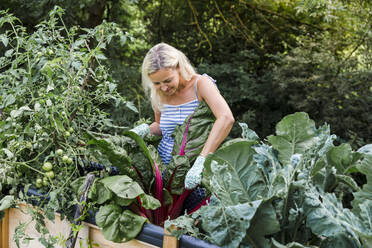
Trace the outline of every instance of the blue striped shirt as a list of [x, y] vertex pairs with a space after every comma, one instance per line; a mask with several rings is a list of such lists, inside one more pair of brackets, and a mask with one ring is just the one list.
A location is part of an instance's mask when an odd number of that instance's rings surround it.
[[[194, 111], [196, 107], [198, 107], [199, 103], [197, 95], [197, 82], [200, 77], [197, 77], [195, 84], [195, 93], [196, 99], [186, 103], [178, 105], [163, 104], [163, 110], [161, 111], [160, 124], [160, 128], [162, 132], [162, 139], [158, 147], [158, 151], [163, 163], [168, 164], [171, 160], [172, 156], [172, 152], [174, 144], [174, 140], [171, 136], [175, 129], [177, 125], [182, 125], [187, 117]], [[210, 77], [206, 74], [202, 74], [207, 76], [214, 82], [216, 81]]]

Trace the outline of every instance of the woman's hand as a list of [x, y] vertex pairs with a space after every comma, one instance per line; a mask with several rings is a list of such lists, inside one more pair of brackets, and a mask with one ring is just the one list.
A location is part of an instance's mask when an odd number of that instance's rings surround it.
[[150, 134], [150, 126], [148, 124], [144, 123], [140, 125], [135, 127], [129, 131], [135, 132], [135, 133], [143, 138], [147, 135]]
[[162, 134], [160, 127], [160, 124], [157, 122], [153, 122], [150, 126], [150, 130], [152, 135], [154, 135], [161, 136]]
[[185, 182], [185, 188], [188, 189], [192, 189], [196, 187], [201, 183], [202, 177], [203, 168], [204, 168], [205, 157], [201, 156], [198, 156], [194, 163], [194, 164], [191, 169], [190, 169], [186, 175]]

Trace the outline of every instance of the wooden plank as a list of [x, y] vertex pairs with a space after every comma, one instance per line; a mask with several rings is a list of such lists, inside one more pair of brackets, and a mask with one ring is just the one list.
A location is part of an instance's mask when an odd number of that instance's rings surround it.
[[[88, 247], [89, 244], [92, 247], [97, 247], [112, 248], [156, 248], [158, 247], [138, 240], [132, 240], [125, 243], [115, 243], [105, 239], [101, 231], [97, 226], [83, 222], [83, 228], [79, 232], [78, 239], [74, 248], [79, 248], [81, 243], [83, 247]], [[20, 203], [18, 209], [13, 208], [9, 210], [8, 225], [9, 234], [7, 240], [10, 244], [10, 248], [16, 248], [16, 244], [10, 239], [13, 237], [15, 229], [19, 223], [26, 223], [31, 221], [31, 216], [27, 214], [27, 204]], [[48, 229], [51, 235], [61, 237], [67, 238], [70, 230], [70, 223], [65, 220], [61, 221], [59, 214], [56, 214], [54, 223], [46, 219], [45, 220], [47, 229]], [[43, 247], [38, 241], [38, 239], [41, 235], [35, 229], [33, 221], [27, 227], [25, 233], [29, 236], [34, 239], [27, 244], [21, 244], [21, 248], [38, 248]], [[64, 244], [57, 244], [55, 248], [64, 248]], [[9, 248], [9, 246], [1, 246], [0, 248]]]
[[138, 240], [132, 240], [128, 242], [122, 243], [116, 243], [109, 241], [105, 239], [101, 231], [98, 227], [93, 225], [89, 225], [89, 235], [92, 247], [97, 247], [112, 248], [156, 248], [158, 247]]
[[5, 215], [0, 224], [0, 239], [1, 237], [0, 244], [0, 248], [9, 248], [9, 209], [7, 209], [3, 212], [5, 212]]
[[[18, 209], [14, 208], [10, 209], [10, 214], [9, 212], [10, 219], [9, 223], [10, 237], [13, 237], [15, 233], [15, 229], [18, 225], [22, 223], [26, 224], [25, 234], [31, 238], [32, 240], [27, 244], [20, 243], [22, 248], [27, 248], [25, 247], [31, 248], [44, 247], [39, 243], [38, 239], [41, 235], [35, 228], [35, 222], [33, 221], [31, 216], [27, 214], [27, 209], [26, 211], [27, 206], [21, 205]], [[68, 225], [60, 221], [56, 215], [54, 224], [48, 220], [45, 219], [46, 223], [46, 227], [52, 236], [62, 236], [67, 237], [67, 232], [62, 232], [67, 229]], [[10, 242], [11, 248], [17, 247], [15, 242], [11, 238]], [[61, 246], [56, 246], [59, 247]]]
[[[28, 223], [26, 227], [25, 232], [29, 237], [33, 239], [27, 244], [23, 244], [21, 241], [20, 248], [39, 248], [44, 246], [37, 239], [42, 236], [35, 228], [35, 221], [31, 221], [32, 217], [27, 213], [27, 207], [31, 205], [21, 203], [17, 205], [20, 208], [11, 208], [9, 211], [9, 240], [10, 248], [15, 248], [17, 247], [15, 243], [12, 239], [14, 235], [16, 227], [21, 223]], [[67, 238], [69, 234], [70, 228], [70, 223], [66, 219], [62, 220], [61, 219], [59, 214], [55, 214], [55, 218], [54, 223], [48, 219], [44, 218], [45, 223], [50, 235], [56, 237]], [[79, 248], [81, 243], [83, 247], [87, 247], [88, 243], [88, 227], [83, 227], [79, 232], [78, 239], [76, 243], [75, 248]], [[62, 244], [58, 244], [54, 247], [59, 248], [63, 248], [66, 247]]]
[[3, 246], [3, 239], [4, 241], [3, 232], [3, 228], [2, 228], [4, 220], [6, 216], [3, 216], [5, 217], [1, 220], [3, 221], [0, 221], [0, 248], [4, 247]]
[[[169, 231], [165, 228], [164, 229], [163, 246], [163, 248], [178, 248], [179, 246], [179, 242], [176, 237], [172, 236]], [[175, 226], [171, 226], [171, 230], [173, 230], [177, 228]]]

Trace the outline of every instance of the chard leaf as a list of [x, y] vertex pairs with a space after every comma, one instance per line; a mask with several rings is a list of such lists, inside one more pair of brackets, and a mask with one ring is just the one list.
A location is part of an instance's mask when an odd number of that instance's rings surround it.
[[114, 203], [118, 205], [119, 206], [123, 207], [128, 206], [132, 203], [138, 200], [137, 199], [137, 198], [132, 199], [128, 199], [122, 198], [114, 194], [113, 193], [113, 197], [112, 198]]
[[[184, 155], [179, 153], [183, 150], [185, 155], [186, 155], [191, 163], [193, 162], [200, 153], [208, 137], [213, 124], [214, 124], [215, 118], [212, 112], [207, 104], [204, 101], [199, 103], [199, 105], [191, 115], [187, 117], [182, 125], [176, 127], [172, 135], [174, 138], [174, 145], [172, 155]], [[184, 137], [186, 137], [185, 147], [182, 147], [183, 143]]]
[[126, 210], [121, 214], [120, 219], [120, 230], [123, 235], [125, 239], [125, 241], [128, 241], [134, 239], [141, 231], [143, 226], [147, 219], [141, 216], [139, 216], [135, 214], [129, 210]]
[[133, 199], [140, 195], [144, 193], [142, 189], [138, 183], [134, 181], [129, 177], [125, 175], [116, 175], [118, 176], [113, 176], [107, 177], [99, 181], [106, 187], [106, 188], [110, 190], [118, 196], [125, 199]]
[[164, 186], [168, 189], [171, 194], [176, 194], [180, 195], [184, 190], [184, 179], [188, 170], [190, 169], [190, 164], [192, 164], [200, 153], [208, 137], [213, 124], [215, 120], [214, 116], [208, 105], [202, 101], [192, 114], [187, 117], [182, 125], [176, 127], [172, 135], [174, 139], [174, 144], [172, 152], [173, 157], [166, 169], [164, 175]]
[[138, 180], [137, 180], [143, 187], [147, 192], [150, 192], [151, 187], [153, 184], [155, 179], [154, 174], [148, 160], [143, 154], [141, 151], [138, 151], [130, 154], [133, 162], [133, 166], [135, 167], [138, 174]]
[[145, 209], [149, 209], [154, 210], [160, 207], [161, 205], [161, 203], [155, 198], [151, 196], [146, 194], [142, 194], [141, 196], [140, 194], [140, 198], [142, 205]]
[[112, 192], [103, 185], [105, 184], [103, 184], [96, 179], [95, 180], [93, 184], [89, 190], [88, 197], [90, 199], [97, 202], [98, 204], [102, 204], [111, 199], [113, 196]]
[[163, 188], [163, 203], [161, 203], [165, 206], [169, 205], [173, 203], [173, 199], [171, 193], [170, 195], [169, 191]]
[[[76, 179], [72, 182], [71, 183], [70, 185], [72, 189], [76, 194], [80, 196], [82, 194], [83, 190], [83, 185], [86, 179], [86, 176], [82, 176], [84, 177], [80, 177]], [[97, 180], [99, 179], [95, 179], [95, 181]], [[89, 194], [88, 192], [88, 196], [89, 198]], [[94, 185], [95, 184], [91, 185], [94, 186]]]
[[111, 204], [103, 206], [102, 206], [97, 213], [96, 218], [96, 222], [99, 227], [105, 227], [112, 224], [118, 217], [121, 211], [121, 209], [119, 206]]
[[89, 137], [91, 138], [89, 142], [86, 144], [91, 145], [95, 145], [100, 151], [106, 155], [110, 162], [113, 166], [117, 167], [121, 175], [122, 174], [127, 175], [132, 178], [136, 178], [136, 173], [134, 169], [131, 165], [132, 162], [126, 151], [126, 150], [119, 146], [115, 145], [111, 139], [109, 138], [99, 138], [90, 133], [88, 133]]
[[106, 239], [111, 241], [116, 242], [128, 241], [134, 238], [139, 234], [142, 229], [144, 223], [146, 222], [146, 218], [137, 215], [128, 210], [123, 211], [120, 207], [116, 205], [110, 204], [101, 207], [96, 215], [96, 222], [99, 227], [102, 228], [102, 233]]
[[151, 168], [152, 168], [154, 172], [156, 170], [153, 168], [152, 167], [154, 163], [153, 157], [152, 159], [149, 149], [147, 147], [145, 142], [142, 137], [135, 133], [136, 132], [130, 131], [126, 131], [122, 134], [133, 139], [142, 151], [147, 159], [149, 160]]
[[[140, 175], [141, 181], [145, 186], [147, 191], [150, 192], [154, 181], [158, 185], [162, 179], [157, 176], [157, 172], [159, 168], [155, 162], [158, 158], [159, 156], [154, 151], [153, 147], [151, 146], [148, 147], [142, 137], [132, 131], [126, 131], [122, 134], [134, 140], [142, 152], [142, 153], [148, 161], [148, 163], [143, 163], [141, 167], [137, 168], [137, 170]], [[152, 156], [157, 155], [154, 157]], [[133, 165], [136, 166], [136, 164]]]
[[276, 125], [276, 136], [272, 135], [268, 136], [267, 138], [269, 142], [279, 153], [279, 160], [283, 165], [287, 165], [291, 163], [290, 160], [291, 156], [295, 154], [302, 154], [313, 145], [316, 141], [316, 130], [314, 121], [309, 118], [308, 114], [301, 112], [297, 112], [299, 113], [292, 114], [285, 117]]
[[249, 228], [251, 221], [262, 201], [260, 200], [232, 206], [225, 206], [217, 198], [210, 201], [210, 205], [204, 206], [200, 209], [203, 230], [207, 232], [213, 243], [214, 243], [222, 247], [238, 247], [246, 234], [246, 230]]
[[112, 205], [107, 205], [100, 207], [100, 208], [95, 217], [96, 223], [98, 227], [102, 228], [102, 233], [106, 239], [115, 242], [121, 242], [123, 239], [122, 235], [120, 235], [120, 229], [118, 228], [120, 223], [119, 218], [121, 213], [121, 209], [119, 206], [110, 204]]
[[187, 156], [175, 155], [172, 159], [164, 173], [163, 179], [164, 178], [165, 187], [169, 190], [171, 194], [175, 194], [179, 195], [183, 193], [184, 187], [184, 182], [187, 171], [191, 168], [189, 161]]

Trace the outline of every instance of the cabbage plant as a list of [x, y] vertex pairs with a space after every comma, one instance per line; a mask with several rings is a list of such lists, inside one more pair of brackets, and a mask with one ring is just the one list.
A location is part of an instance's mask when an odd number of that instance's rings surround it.
[[[348, 144], [334, 145], [336, 136], [331, 134], [329, 126], [325, 125], [318, 128], [306, 113], [300, 112], [284, 117], [276, 126], [276, 133], [261, 141], [246, 129], [243, 138], [232, 140], [207, 157], [203, 177], [203, 183], [212, 194], [209, 204], [202, 207], [195, 213], [167, 222], [165, 226], [175, 225], [180, 228], [172, 233], [176, 235], [187, 233], [202, 238], [222, 247], [367, 247], [371, 247], [372, 241], [371, 220], [372, 214], [371, 168], [372, 164], [371, 145], [365, 146], [354, 152]], [[351, 175], [356, 172], [367, 174], [367, 184], [360, 188]], [[343, 206], [343, 196], [353, 193], [352, 209]]]

